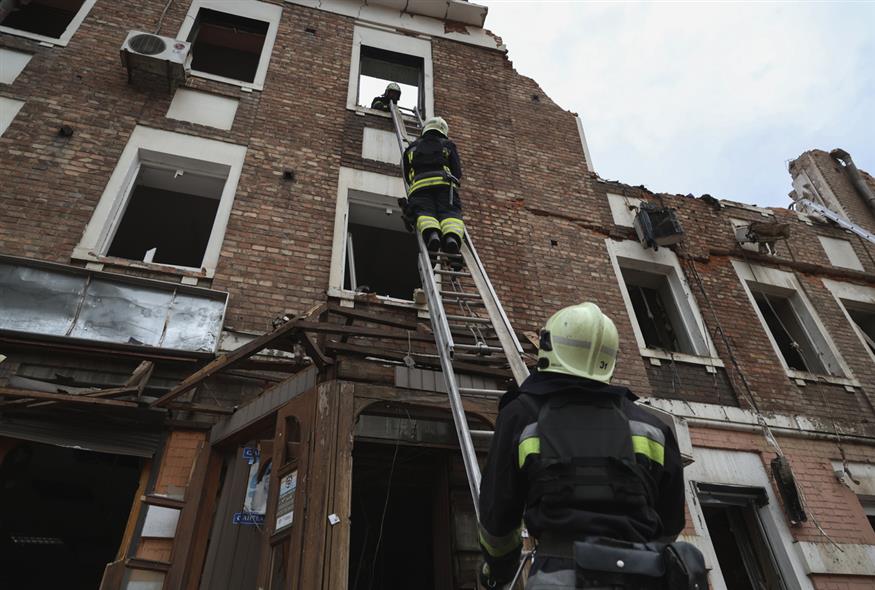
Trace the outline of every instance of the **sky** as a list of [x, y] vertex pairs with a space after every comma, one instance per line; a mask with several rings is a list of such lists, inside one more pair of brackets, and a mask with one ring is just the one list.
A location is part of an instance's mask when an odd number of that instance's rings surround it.
[[846, 148], [859, 168], [875, 173], [875, 2], [831, 2], [635, 3], [533, 0], [473, 0], [490, 8], [485, 27], [501, 37], [518, 72], [535, 79], [558, 106], [581, 115], [595, 171], [602, 177], [661, 192], [712, 196], [764, 206], [784, 207], [789, 204], [790, 178], [786, 165], [808, 149]]

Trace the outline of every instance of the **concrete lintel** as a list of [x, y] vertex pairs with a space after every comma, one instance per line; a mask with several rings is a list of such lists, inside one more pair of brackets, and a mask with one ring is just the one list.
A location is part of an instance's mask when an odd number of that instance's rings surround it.
[[838, 544], [838, 547], [830, 543], [796, 542], [796, 549], [803, 561], [808, 574], [822, 574], [860, 576], [875, 576], [875, 545], [855, 544]]

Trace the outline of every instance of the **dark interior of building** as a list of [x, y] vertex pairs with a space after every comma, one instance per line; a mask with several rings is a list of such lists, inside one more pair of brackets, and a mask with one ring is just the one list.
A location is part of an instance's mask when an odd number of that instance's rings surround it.
[[208, 9], [202, 7], [198, 13], [197, 21], [189, 38], [192, 43], [192, 69], [220, 76], [248, 82], [254, 82], [269, 25], [265, 22]]
[[717, 505], [703, 505], [703, 511], [711, 540], [720, 565], [727, 590], [783, 590], [784, 586], [761, 533], [752, 507]]
[[63, 588], [69, 590], [93, 590], [98, 587], [106, 564], [115, 560], [138, 485], [142, 466], [141, 459], [9, 439], [0, 439], [2, 454], [0, 470], [0, 570], [4, 588]]
[[58, 38], [62, 35], [81, 7], [85, 0], [34, 0], [27, 3], [19, 3], [0, 24], [9, 27], [48, 37]]
[[[407, 300], [412, 299], [414, 290], [420, 287], [421, 283], [417, 269], [418, 248], [413, 234], [402, 231], [394, 231], [349, 222], [349, 231], [352, 235], [354, 248], [356, 279], [358, 288], [367, 287], [369, 292]], [[347, 272], [345, 288], [350, 289], [349, 271]]]
[[219, 200], [211, 198], [180, 193], [141, 185], [134, 189], [124, 215], [111, 244], [107, 255], [142, 261], [147, 251], [153, 248], [157, 248], [152, 262], [196, 268], [201, 266], [214, 221]]

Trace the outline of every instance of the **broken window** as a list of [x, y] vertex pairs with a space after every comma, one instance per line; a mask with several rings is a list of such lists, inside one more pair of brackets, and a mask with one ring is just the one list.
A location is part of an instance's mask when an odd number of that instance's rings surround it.
[[218, 177], [162, 166], [143, 163], [140, 168], [108, 251], [106, 255], [135, 260], [187, 267], [200, 268], [211, 234], [217, 210], [227, 176]]
[[866, 517], [871, 528], [875, 531], [875, 497], [871, 496], [862, 496], [860, 498]]
[[346, 271], [344, 279], [344, 289], [353, 291], [376, 294], [406, 300], [412, 299], [414, 290], [421, 284], [417, 268], [418, 250], [414, 234], [407, 231], [402, 223], [400, 210], [390, 197], [350, 191], [346, 246]]
[[812, 338], [810, 316], [803, 319], [798, 312], [804, 308], [799, 301], [793, 302], [794, 296], [781, 295], [752, 290], [753, 296], [766, 324], [788, 367], [792, 369], [814, 373], [829, 374], [823, 357], [826, 353], [815, 346]]
[[850, 301], [843, 301], [849, 316], [859, 332], [862, 338], [870, 350], [875, 354], [875, 310], [868, 306]]
[[696, 483], [696, 485], [710, 539], [714, 548], [727, 590], [785, 590], [786, 586], [781, 574], [759, 511], [768, 504], [768, 498], [763, 488], [728, 485]]
[[255, 81], [269, 29], [269, 22], [262, 21], [206, 8], [200, 8], [187, 40], [192, 43], [191, 54], [191, 68], [196, 71], [250, 83]]
[[0, 1], [0, 26], [45, 37], [58, 39], [62, 37], [85, 3], [85, 0], [33, 0], [29, 1], [15, 0]]
[[669, 279], [666, 275], [627, 268], [621, 268], [623, 279], [633, 307], [635, 317], [647, 348], [664, 350], [695, 355], [697, 352], [686, 329], [678, 303], [672, 292]]
[[357, 105], [369, 108], [373, 99], [383, 94], [388, 84], [392, 82], [397, 83], [401, 89], [401, 98], [397, 104], [408, 109], [418, 108], [420, 113], [424, 113], [423, 87], [424, 81], [424, 61], [422, 57], [413, 56], [368, 46], [362, 44], [360, 52]]

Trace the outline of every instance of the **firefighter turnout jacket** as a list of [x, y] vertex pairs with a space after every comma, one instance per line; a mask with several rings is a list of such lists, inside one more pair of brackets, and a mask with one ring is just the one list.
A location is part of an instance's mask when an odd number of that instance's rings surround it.
[[536, 538], [548, 537], [574, 540], [597, 536], [641, 543], [676, 537], [685, 526], [683, 468], [677, 444], [669, 427], [633, 403], [637, 398], [628, 389], [583, 378], [548, 372], [537, 372], [504, 394], [481, 484], [479, 535], [483, 555], [497, 579], [509, 579], [517, 567], [521, 548], [520, 527], [523, 516], [529, 533]]
[[[403, 155], [403, 172], [408, 184], [408, 197], [423, 189], [434, 187], [453, 187], [458, 190], [458, 182], [462, 177], [462, 172], [460, 160], [457, 149], [454, 143], [437, 131], [432, 130], [427, 132], [408, 146]], [[454, 182], [448, 175], [456, 178]]]

